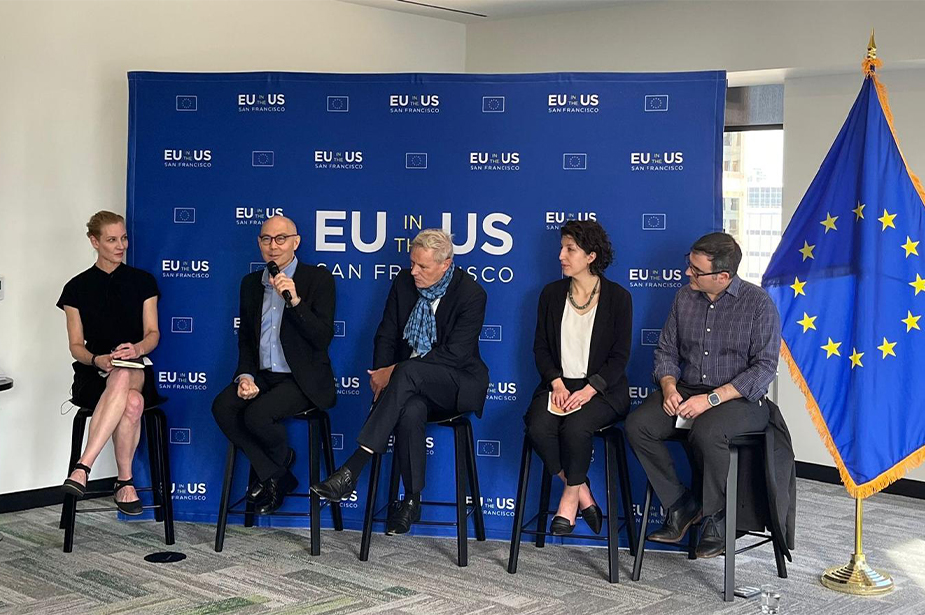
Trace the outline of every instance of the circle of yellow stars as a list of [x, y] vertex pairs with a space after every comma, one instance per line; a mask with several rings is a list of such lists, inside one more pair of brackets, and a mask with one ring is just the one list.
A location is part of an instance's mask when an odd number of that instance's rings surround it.
[[[881, 353], [881, 359], [885, 360], [889, 356], [896, 357], [895, 348], [899, 341], [890, 341], [884, 336], [880, 345], [876, 347]], [[906, 334], [914, 330], [922, 331], [919, 325], [922, 314], [915, 315], [908, 309], [906, 317], [900, 320], [906, 327]], [[896, 229], [895, 220], [898, 214], [884, 209], [882, 215], [876, 219], [881, 223], [881, 232], [885, 232], [888, 228]], [[836, 356], [841, 357], [840, 347], [842, 343], [827, 336], [827, 343], [819, 347], [826, 352], [826, 359]], [[805, 310], [802, 318], [795, 322], [802, 327], [802, 334], [807, 333], [810, 329], [816, 330], [817, 315], [810, 316]], [[905, 258], [912, 256], [919, 256], [918, 248], [920, 241], [914, 241], [907, 234], [905, 243], [899, 245], [905, 252]], [[794, 283], [789, 286], [793, 291], [795, 300], [800, 295], [806, 296], [807, 280], [801, 280], [795, 275]], [[840, 216], [832, 216], [830, 212], [826, 212], [826, 218], [819, 223], [825, 228], [824, 234], [838, 230], [836, 222]], [[809, 259], [815, 260], [814, 250], [817, 244], [810, 244], [804, 240], [803, 247], [798, 250], [804, 262]], [[862, 358], [865, 354], [852, 347], [852, 352], [848, 357], [851, 362], [852, 371], [855, 367], [863, 367]], [[914, 297], [925, 290], [925, 280], [917, 272], [916, 279], [908, 283], [914, 290]], [[858, 201], [856, 207], [852, 211], [856, 216], [855, 221], [859, 222], [865, 219], [864, 212], [866, 205]]]

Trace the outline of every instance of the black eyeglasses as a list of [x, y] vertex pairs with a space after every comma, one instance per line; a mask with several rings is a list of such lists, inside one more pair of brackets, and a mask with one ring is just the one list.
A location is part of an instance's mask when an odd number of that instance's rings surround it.
[[260, 235], [258, 238], [261, 245], [268, 246], [270, 245], [271, 241], [274, 241], [279, 247], [285, 244], [287, 240], [291, 237], [298, 236], [295, 234], [283, 234], [281, 235], [272, 236], [268, 235]]
[[692, 277], [697, 278], [708, 275], [717, 275], [723, 273], [730, 273], [729, 270], [721, 270], [708, 272], [704, 272], [700, 270], [691, 263], [690, 258], [690, 252], [685, 255], [685, 262], [687, 267], [691, 272]]

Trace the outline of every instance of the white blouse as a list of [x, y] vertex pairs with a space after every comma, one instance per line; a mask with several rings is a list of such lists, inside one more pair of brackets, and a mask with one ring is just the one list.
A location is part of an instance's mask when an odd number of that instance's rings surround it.
[[566, 301], [561, 323], [561, 339], [560, 352], [563, 377], [576, 379], [585, 378], [587, 374], [591, 340], [597, 305], [584, 314], [579, 314]]

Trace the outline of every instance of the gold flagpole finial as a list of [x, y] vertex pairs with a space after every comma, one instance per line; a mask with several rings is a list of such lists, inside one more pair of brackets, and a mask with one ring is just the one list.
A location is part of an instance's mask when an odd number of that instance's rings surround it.
[[876, 59], [877, 55], [877, 51], [874, 36], [874, 29], [872, 28], [871, 34], [868, 45], [867, 52], [867, 59], [872, 60]]

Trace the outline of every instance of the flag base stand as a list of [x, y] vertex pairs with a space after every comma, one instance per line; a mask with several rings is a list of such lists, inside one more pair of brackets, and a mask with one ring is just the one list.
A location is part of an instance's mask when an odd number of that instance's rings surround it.
[[821, 575], [820, 580], [825, 587], [840, 592], [864, 596], [873, 596], [885, 594], [895, 589], [891, 575], [878, 572], [868, 565], [861, 546], [862, 520], [862, 499], [856, 499], [856, 521], [855, 550], [848, 564], [829, 568]]

